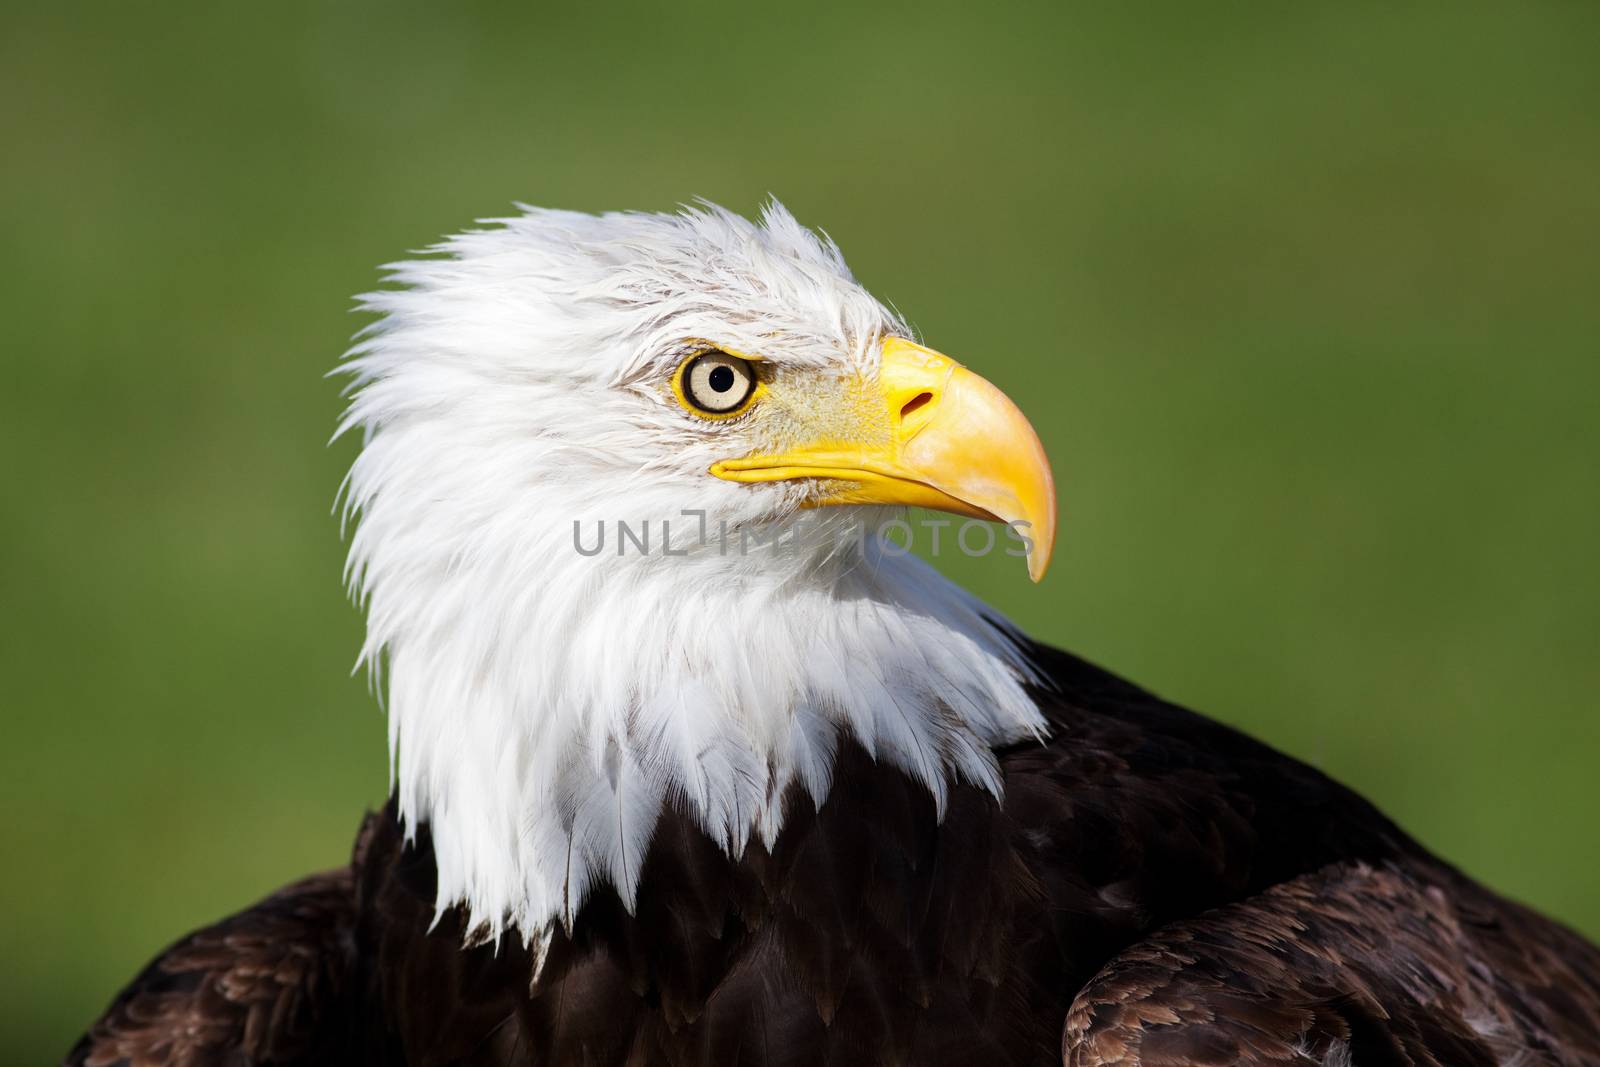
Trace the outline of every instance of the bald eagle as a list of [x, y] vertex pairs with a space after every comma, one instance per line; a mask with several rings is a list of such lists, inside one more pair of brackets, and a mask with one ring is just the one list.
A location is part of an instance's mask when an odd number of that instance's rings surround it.
[[388, 286], [361, 299], [377, 317], [348, 355], [348, 430], [363, 440], [344, 488], [352, 534], [347, 579], [368, 620], [363, 658], [385, 693], [393, 793], [361, 826], [349, 865], [304, 879], [176, 943], [135, 978], [67, 1056], [70, 1064], [673, 1065], [883, 1064], [1452, 1065], [1600, 1063], [1600, 951], [1572, 932], [1492, 893], [1430, 854], [1365, 801], [1311, 768], [1026, 635], [915, 556], [892, 550], [885, 528], [909, 505], [1012, 524], [1033, 579], [1045, 573], [1055, 533], [1054, 485], [1039, 439], [1014, 403], [973, 371], [917, 342], [904, 321], [855, 282], [838, 249], [774, 203], [754, 223], [708, 204], [672, 214], [586, 214], [526, 208], [389, 268]]

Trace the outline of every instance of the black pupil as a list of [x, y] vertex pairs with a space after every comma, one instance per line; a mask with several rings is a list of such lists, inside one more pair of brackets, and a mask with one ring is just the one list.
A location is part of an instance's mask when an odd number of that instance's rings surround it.
[[715, 391], [719, 393], [725, 393], [735, 385], [735, 375], [732, 369], [725, 365], [720, 365], [713, 368], [708, 375], [708, 385]]

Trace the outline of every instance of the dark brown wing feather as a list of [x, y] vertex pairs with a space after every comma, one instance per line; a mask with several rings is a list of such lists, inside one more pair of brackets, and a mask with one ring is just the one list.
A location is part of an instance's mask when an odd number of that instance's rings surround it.
[[183, 938], [154, 960], [118, 997], [65, 1058], [69, 1067], [198, 1067], [327, 1063], [342, 1045], [339, 1035], [347, 1021], [348, 980], [353, 958], [354, 893], [351, 871], [347, 868], [305, 878], [271, 895], [253, 907]]
[[1600, 1064], [1600, 953], [1571, 933], [1424, 861], [1382, 865], [1338, 864], [1271, 889], [1248, 901], [1169, 926], [1115, 957], [1074, 999], [1063, 1037], [1064, 1061], [1072, 1067], [1225, 1067], [1235, 1064], [1444, 1067]]
[[333, 1063], [420, 1067], [644, 1064], [677, 1067], [881, 1064], [1061, 1064], [1141, 1063], [1171, 1067], [1257, 1063], [1392, 1064], [1542, 1063], [1600, 1063], [1596, 950], [1565, 930], [1485, 892], [1432, 858], [1367, 803], [1314, 770], [1065, 654], [1032, 649], [1051, 685], [1038, 694], [1053, 736], [999, 753], [1005, 802], [969, 786], [953, 786], [942, 822], [925, 788], [844, 742], [823, 808], [792, 792], [778, 843], [731, 859], [681, 811], [665, 811], [645, 860], [633, 912], [610, 891], [597, 892], [553, 943], [539, 976], [519, 942], [463, 949], [468, 932], [454, 909], [434, 923], [435, 868], [426, 826], [407, 844], [390, 810], [368, 821], [352, 871], [310, 880], [178, 945], [143, 974], [72, 1054], [74, 1065]]

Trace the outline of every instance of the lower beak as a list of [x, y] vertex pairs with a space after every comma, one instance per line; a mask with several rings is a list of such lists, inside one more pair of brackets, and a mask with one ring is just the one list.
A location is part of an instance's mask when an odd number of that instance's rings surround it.
[[878, 382], [888, 427], [871, 426], [862, 441], [825, 440], [785, 453], [717, 462], [710, 470], [716, 476], [737, 482], [768, 482], [799, 479], [825, 480], [828, 489], [812, 505], [877, 504], [916, 506], [1010, 524], [1029, 540], [1028, 567], [1033, 581], [1042, 579], [1053, 551], [1056, 509], [1053, 481], [1041, 442], [1016, 405], [996, 387], [942, 354], [899, 338], [883, 341]]

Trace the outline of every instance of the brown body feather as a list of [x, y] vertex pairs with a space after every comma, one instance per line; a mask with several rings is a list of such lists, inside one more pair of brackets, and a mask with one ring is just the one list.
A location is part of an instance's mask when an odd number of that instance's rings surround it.
[[1234, 1064], [1600, 1064], [1600, 951], [1571, 932], [1487, 892], [1426, 853], [1360, 798], [1296, 761], [1063, 654], [1035, 650], [1055, 689], [1040, 695], [1053, 737], [1002, 752], [1005, 803], [969, 787], [954, 788], [942, 824], [925, 790], [852, 747], [841, 752], [830, 797], [819, 812], [798, 792], [777, 845], [731, 860], [687, 818], [668, 812], [650, 846], [633, 915], [608, 891], [595, 896], [554, 943], [539, 977], [518, 944], [466, 948], [455, 911], [432, 929], [434, 869], [425, 831], [407, 846], [390, 810], [367, 819], [352, 868], [307, 880], [181, 942], [144, 971], [67, 1057], [71, 1065], [238, 1064], [509, 1065], [1137, 1064], [1191, 1067]]

